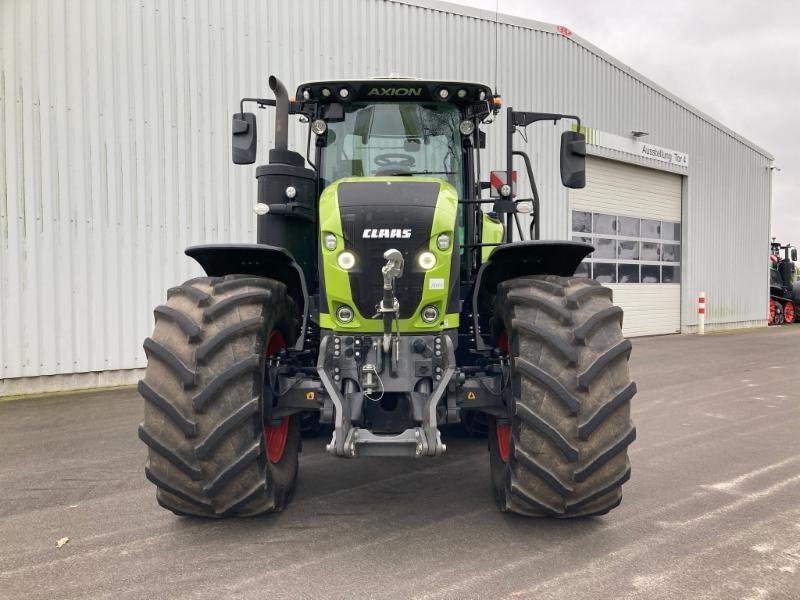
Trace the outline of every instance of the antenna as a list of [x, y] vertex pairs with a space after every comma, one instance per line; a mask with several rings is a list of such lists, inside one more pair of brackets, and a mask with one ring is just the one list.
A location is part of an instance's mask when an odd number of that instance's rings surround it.
[[499, 17], [499, 0], [496, 0], [495, 5], [496, 10], [495, 11], [495, 47], [494, 51], [495, 55], [494, 76], [494, 93], [497, 94], [498, 92], [497, 88], [498, 68], [498, 39]]

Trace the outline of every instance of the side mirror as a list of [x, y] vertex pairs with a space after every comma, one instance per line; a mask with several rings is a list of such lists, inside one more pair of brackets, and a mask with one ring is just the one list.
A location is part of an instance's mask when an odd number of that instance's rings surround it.
[[257, 143], [257, 134], [256, 117], [254, 113], [238, 113], [233, 115], [232, 124], [232, 159], [234, 164], [252, 164], [256, 161]]
[[560, 160], [560, 168], [562, 184], [566, 187], [574, 189], [584, 188], [586, 183], [586, 172], [585, 174], [586, 153], [585, 136], [581, 133], [573, 131], [565, 131], [561, 137]]
[[794, 262], [798, 261], [797, 260], [797, 250], [796, 248], [792, 248], [791, 251], [791, 260]]

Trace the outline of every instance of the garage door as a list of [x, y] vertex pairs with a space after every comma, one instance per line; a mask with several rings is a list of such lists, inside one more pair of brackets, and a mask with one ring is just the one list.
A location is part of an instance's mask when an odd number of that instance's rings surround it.
[[587, 157], [587, 184], [585, 189], [570, 191], [572, 239], [593, 244], [596, 250], [581, 266], [580, 274], [597, 279], [613, 289], [615, 303], [624, 308], [623, 332], [628, 336], [674, 333], [680, 330], [681, 230], [681, 176], [665, 172], [594, 157]]

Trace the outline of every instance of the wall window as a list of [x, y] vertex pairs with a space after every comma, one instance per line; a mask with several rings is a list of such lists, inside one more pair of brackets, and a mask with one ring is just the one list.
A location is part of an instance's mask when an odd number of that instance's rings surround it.
[[589, 212], [573, 211], [572, 226], [572, 230], [575, 232], [581, 232], [592, 233], [592, 213]]
[[660, 283], [660, 266], [656, 265], [641, 265], [641, 283]]
[[618, 283], [640, 283], [640, 264], [620, 263], [617, 265], [618, 273]]
[[593, 228], [591, 232], [601, 234], [617, 234], [617, 220], [616, 216], [594, 213], [593, 216]]
[[677, 222], [665, 221], [582, 211], [572, 211], [572, 240], [594, 245], [595, 250], [581, 265], [576, 272], [577, 276], [594, 278], [603, 283], [680, 283], [681, 237], [681, 225]]
[[661, 226], [661, 222], [652, 220], [645, 219], [641, 219], [641, 236], [645, 238], [660, 239]]
[[595, 247], [595, 251], [593, 254], [593, 258], [604, 259], [614, 259], [616, 256], [616, 240], [608, 238], [604, 238], [596, 237], [591, 242]]
[[616, 242], [618, 247], [617, 254], [619, 258], [627, 260], [639, 260], [639, 241], [621, 240]]
[[635, 237], [640, 237], [640, 219], [631, 217], [618, 217], [618, 233], [621, 235]]
[[659, 261], [661, 256], [660, 248], [660, 244], [656, 243], [648, 242], [642, 242], [642, 247], [641, 260], [650, 261]]
[[612, 263], [599, 262], [592, 265], [593, 277], [602, 283], [614, 283], [617, 281], [616, 276], [616, 265]]
[[662, 239], [667, 240], [671, 240], [680, 241], [680, 237], [681, 229], [680, 223], [666, 222], [662, 222]]

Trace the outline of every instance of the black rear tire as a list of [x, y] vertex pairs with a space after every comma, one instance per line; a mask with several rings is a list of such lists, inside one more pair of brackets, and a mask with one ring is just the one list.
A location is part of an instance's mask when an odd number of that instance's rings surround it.
[[155, 308], [156, 329], [144, 345], [148, 359], [147, 369], [138, 389], [145, 400], [145, 415], [138, 434], [149, 450], [144, 474], [156, 485], [159, 504], [177, 514], [207, 517], [250, 516], [283, 509], [292, 497], [297, 477], [300, 442], [299, 418], [291, 417], [285, 425], [286, 439], [282, 454], [273, 453], [274, 463], [267, 454], [264, 424], [270, 424], [272, 396], [265, 381], [267, 343], [277, 331], [284, 342], [291, 345], [296, 336], [295, 308], [283, 284], [269, 279], [233, 274], [222, 278], [197, 278], [169, 290], [167, 304]]
[[[621, 502], [621, 486], [631, 476], [626, 447], [635, 439], [635, 430], [630, 419], [630, 402], [637, 389], [629, 378], [628, 361], [631, 345], [623, 336], [621, 329], [622, 310], [612, 305], [611, 291], [592, 279], [549, 276], [512, 279], [498, 287], [492, 332], [498, 346], [507, 346], [511, 361], [510, 412], [508, 420], [495, 421], [489, 431], [490, 465], [496, 500], [501, 510], [532, 516], [579, 517], [605, 514]], [[507, 343], [501, 342], [505, 332]]]

